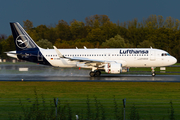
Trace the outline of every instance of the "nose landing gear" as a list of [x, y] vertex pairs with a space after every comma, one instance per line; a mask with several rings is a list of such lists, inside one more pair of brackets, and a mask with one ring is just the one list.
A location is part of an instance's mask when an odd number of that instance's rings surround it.
[[152, 72], [152, 77], [155, 77], [156, 73], [154, 72]]
[[151, 67], [152, 72], [151, 76], [152, 74], [152, 77], [155, 77], [156, 74], [154, 68], [155, 70], [155, 67]]

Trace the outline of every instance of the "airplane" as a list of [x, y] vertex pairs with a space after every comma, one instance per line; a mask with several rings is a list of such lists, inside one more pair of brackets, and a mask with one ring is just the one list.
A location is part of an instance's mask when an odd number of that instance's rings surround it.
[[156, 74], [154, 69], [157, 67], [168, 66], [175, 64], [177, 61], [177, 59], [164, 50], [151, 48], [122, 48], [112, 49], [114, 48], [108, 49], [89, 49], [84, 46], [84, 49], [78, 49], [76, 46], [76, 49], [58, 49], [54, 46], [53, 45], [54, 49], [44, 49], [38, 46], [22, 27], [18, 22], [12, 22], [10, 24], [16, 48], [16, 51], [11, 51], [7, 52], [7, 55], [14, 58], [27, 61], [41, 64], [46, 65], [58, 67], [66, 67], [73, 68], [71, 67], [86, 68], [91, 69], [90, 74], [89, 72], [90, 77], [99, 76], [100, 76], [102, 71], [104, 71], [107, 73], [116, 74], [120, 74], [124, 69], [128, 71], [130, 67], [151, 67], [152, 71], [153, 78]]

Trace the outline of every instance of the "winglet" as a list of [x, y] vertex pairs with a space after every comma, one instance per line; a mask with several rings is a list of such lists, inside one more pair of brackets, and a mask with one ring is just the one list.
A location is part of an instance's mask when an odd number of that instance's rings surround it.
[[53, 46], [56, 52], [60, 58], [64, 58], [64, 57], [58, 49], [54, 46]]

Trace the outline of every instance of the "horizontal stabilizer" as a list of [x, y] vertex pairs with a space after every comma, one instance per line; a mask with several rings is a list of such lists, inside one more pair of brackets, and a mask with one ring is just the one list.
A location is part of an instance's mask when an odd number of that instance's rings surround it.
[[6, 53], [8, 56], [16, 58], [15, 57], [15, 55], [17, 59], [17, 55], [24, 56], [33, 56], [37, 57], [37, 55], [29, 54], [16, 53], [16, 51], [11, 51], [7, 52], [3, 52]]
[[16, 51], [11, 51], [7, 52], [3, 52], [7, 54], [7, 56], [12, 57], [17, 59], [17, 56]]

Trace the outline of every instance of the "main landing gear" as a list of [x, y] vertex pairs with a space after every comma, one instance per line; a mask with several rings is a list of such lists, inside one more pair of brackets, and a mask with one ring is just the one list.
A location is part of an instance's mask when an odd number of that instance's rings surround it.
[[101, 71], [99, 70], [94, 70], [96, 71], [92, 71], [89, 73], [90, 77], [95, 77], [96, 76], [97, 77], [101, 75]]
[[155, 67], [151, 67], [152, 72], [151, 76], [152, 74], [152, 77], [155, 77], [156, 74], [154, 68], [155, 70]]

